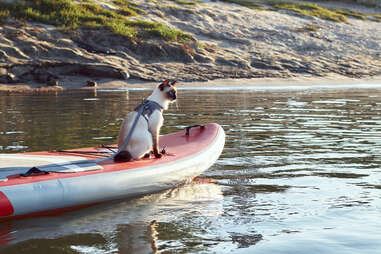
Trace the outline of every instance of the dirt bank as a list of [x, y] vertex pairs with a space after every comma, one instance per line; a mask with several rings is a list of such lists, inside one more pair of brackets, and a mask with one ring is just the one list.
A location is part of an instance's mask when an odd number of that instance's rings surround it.
[[[132, 40], [122, 36], [113, 34], [110, 30], [102, 28], [79, 29], [74, 32], [64, 32], [55, 26], [38, 23], [23, 22], [10, 18], [0, 27], [0, 77], [1, 89], [24, 90], [51, 85], [53, 90], [57, 84], [67, 89], [75, 89], [91, 85], [88, 81], [95, 81], [100, 86], [123, 86], [141, 81], [157, 81], [167, 78], [183, 81], [207, 81], [219, 79], [304, 79], [328, 77], [361, 79], [375, 77], [381, 75], [381, 24], [371, 19], [365, 20], [350, 18], [345, 22], [335, 22], [316, 17], [303, 16], [292, 11], [255, 10], [239, 5], [216, 1], [204, 1], [200, 4], [186, 6], [170, 1], [137, 1], [131, 1], [145, 11], [144, 19], [162, 23], [190, 34], [194, 39], [187, 42], [172, 42], [159, 39]], [[110, 1], [101, 1], [100, 4], [110, 4]], [[357, 7], [351, 4], [352, 9]]]

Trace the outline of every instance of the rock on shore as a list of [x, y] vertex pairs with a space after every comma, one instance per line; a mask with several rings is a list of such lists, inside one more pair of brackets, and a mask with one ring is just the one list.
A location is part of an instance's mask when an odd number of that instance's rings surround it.
[[[171, 42], [157, 39], [133, 40], [117, 35], [106, 29], [80, 29], [73, 33], [65, 33], [53, 26], [35, 23], [26, 23], [10, 19], [0, 27], [0, 84], [27, 84], [34, 88], [54, 81], [69, 87], [73, 87], [70, 77], [96, 80], [104, 78], [120, 80], [134, 79], [157, 81], [166, 78], [190, 81], [199, 81], [229, 78], [260, 78], [265, 77], [284, 78], [302, 76], [316, 76], [320, 77], [332, 74], [360, 78], [381, 75], [381, 24], [375, 21], [352, 19], [342, 23], [302, 16], [286, 11], [253, 10], [242, 6], [220, 2], [202, 1], [204, 3], [185, 7], [170, 1], [161, 1], [167, 5], [137, 0], [136, 3], [147, 12], [145, 19], [163, 23], [191, 34], [196, 40], [185, 43]], [[76, 86], [86, 86], [85, 82], [79, 82]]]

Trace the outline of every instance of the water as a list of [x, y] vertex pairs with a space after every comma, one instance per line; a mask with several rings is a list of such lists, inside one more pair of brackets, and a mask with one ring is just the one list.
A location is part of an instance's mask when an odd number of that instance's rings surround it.
[[[267, 89], [181, 90], [177, 109], [174, 104], [165, 114], [165, 125], [161, 133], [168, 133], [196, 123], [218, 122], [225, 129], [227, 136], [225, 149], [217, 163], [202, 175], [202, 180], [170, 190], [134, 199], [110, 203], [54, 217], [37, 218], [0, 224], [0, 253], [156, 253], [216, 253], [380, 253], [381, 247], [381, 122], [381, 87], [360, 88], [349, 86], [337, 89], [323, 87], [312, 89], [301, 87], [290, 89]], [[150, 93], [146, 90], [89, 93], [67, 93], [59, 95], [0, 95], [0, 153], [73, 148], [115, 143], [118, 130], [124, 115]]]

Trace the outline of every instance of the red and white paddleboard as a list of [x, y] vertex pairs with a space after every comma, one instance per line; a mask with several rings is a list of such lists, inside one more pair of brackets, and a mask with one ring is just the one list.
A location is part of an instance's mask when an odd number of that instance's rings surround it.
[[[41, 152], [13, 154], [0, 154], [0, 220], [15, 219], [25, 217], [55, 214], [107, 201], [146, 194], [168, 189], [194, 178], [210, 167], [219, 157], [223, 149], [225, 141], [225, 135], [223, 129], [217, 124], [213, 124], [192, 128], [187, 136], [185, 130], [160, 137], [160, 147], [165, 148], [167, 153], [161, 159], [151, 158], [128, 162], [116, 162], [112, 159], [99, 160], [101, 154], [106, 157], [110, 155], [111, 151], [102, 147], [77, 149], [63, 152]], [[28, 176], [23, 175], [33, 167], [38, 168], [42, 172], [37, 171]]]

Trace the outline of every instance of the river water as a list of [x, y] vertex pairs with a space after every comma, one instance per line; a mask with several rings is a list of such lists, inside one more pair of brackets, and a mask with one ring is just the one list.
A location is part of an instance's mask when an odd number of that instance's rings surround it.
[[[381, 86], [352, 86], [333, 88], [326, 86], [311, 88], [305, 87], [273, 88], [248, 87], [216, 89], [180, 89], [178, 103], [165, 112], [165, 123], [162, 134], [178, 130], [188, 125], [216, 122], [227, 132], [225, 149], [219, 160], [196, 181], [174, 189], [138, 198], [109, 203], [53, 217], [36, 218], [0, 224], [0, 253], [291, 253], [381, 253]], [[57, 95], [0, 95], [0, 152], [5, 153], [73, 148], [115, 143], [122, 117], [149, 94], [148, 89], [121, 91], [100, 91], [96, 93], [65, 93]]]

